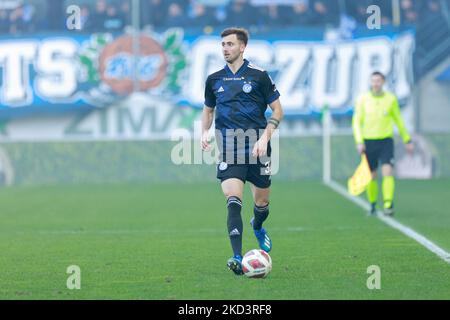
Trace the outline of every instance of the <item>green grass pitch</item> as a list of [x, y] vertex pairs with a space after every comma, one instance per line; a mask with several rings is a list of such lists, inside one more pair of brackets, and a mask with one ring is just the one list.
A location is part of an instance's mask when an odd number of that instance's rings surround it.
[[[273, 240], [273, 272], [265, 279], [251, 279], [236, 276], [226, 269], [226, 261], [232, 255], [226, 231], [225, 201], [217, 184], [118, 185], [33, 187], [17, 187], [0, 190], [0, 299], [450, 299], [450, 265], [411, 239], [390, 228], [377, 219], [369, 217], [358, 207], [318, 182], [277, 182], [273, 182], [270, 219], [265, 224]], [[446, 250], [450, 250], [449, 180], [399, 181], [397, 185], [396, 218], [427, 237]], [[256, 248], [257, 244], [248, 223], [252, 214], [252, 201], [247, 185], [243, 210], [244, 227], [244, 251]], [[69, 290], [66, 286], [68, 265], [78, 265], [81, 269], [81, 290]], [[381, 272], [381, 290], [369, 290], [366, 285], [369, 265], [379, 265]]]

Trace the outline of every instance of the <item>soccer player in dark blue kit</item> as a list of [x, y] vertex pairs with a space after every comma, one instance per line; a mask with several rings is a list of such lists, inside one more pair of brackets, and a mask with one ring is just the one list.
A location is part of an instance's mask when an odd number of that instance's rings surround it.
[[[254, 202], [254, 216], [250, 222], [261, 249], [268, 252], [272, 249], [272, 241], [262, 225], [269, 215], [270, 173], [270, 156], [271, 152], [270, 139], [283, 117], [283, 112], [279, 99], [280, 95], [273, 82], [267, 72], [253, 65], [242, 57], [248, 42], [248, 32], [241, 28], [228, 28], [221, 33], [222, 41], [222, 51], [226, 64], [224, 68], [208, 76], [205, 87], [205, 104], [202, 115], [202, 135], [201, 139], [202, 149], [206, 151], [210, 149], [209, 132], [215, 112], [216, 139], [220, 153], [220, 163], [217, 167], [217, 177], [221, 182], [221, 188], [227, 200], [227, 209], [228, 213], [227, 222], [228, 232], [234, 256], [227, 261], [228, 268], [238, 275], [243, 274], [242, 267], [242, 241], [243, 225], [241, 212], [244, 184], [247, 180], [250, 184]], [[272, 116], [268, 121], [264, 115], [268, 105], [272, 110]]]

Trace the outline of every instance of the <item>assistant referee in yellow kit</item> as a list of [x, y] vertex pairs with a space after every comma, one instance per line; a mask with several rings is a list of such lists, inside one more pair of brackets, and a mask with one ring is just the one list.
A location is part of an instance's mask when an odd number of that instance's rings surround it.
[[403, 121], [401, 117], [398, 101], [394, 94], [383, 90], [383, 86], [385, 82], [385, 76], [380, 72], [373, 72], [371, 75], [371, 90], [358, 97], [352, 121], [353, 131], [357, 149], [360, 154], [365, 153], [367, 157], [372, 174], [372, 179], [367, 188], [367, 196], [371, 205], [370, 214], [376, 214], [376, 204], [378, 197], [377, 168], [381, 163], [383, 204], [384, 214], [389, 215], [393, 215], [394, 211], [393, 206], [395, 183], [393, 172], [394, 160], [393, 125], [395, 123], [408, 152], [412, 153], [414, 148], [411, 138], [406, 129]]

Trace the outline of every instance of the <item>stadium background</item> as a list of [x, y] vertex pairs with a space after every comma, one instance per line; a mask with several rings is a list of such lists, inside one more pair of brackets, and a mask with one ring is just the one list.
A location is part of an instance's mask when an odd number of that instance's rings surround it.
[[[367, 80], [362, 79], [372, 70], [381, 69], [387, 73], [389, 86], [399, 96], [407, 125], [420, 142], [416, 160], [400, 160], [399, 174], [432, 177], [450, 176], [449, 151], [448, 73], [449, 33], [446, 2], [434, 1], [425, 2], [399, 1], [399, 13], [391, 1], [378, 1], [382, 12], [381, 29], [369, 30], [366, 25], [366, 3], [349, 1], [283, 1], [267, 5], [265, 1], [156, 1], [140, 1], [140, 14], [133, 19], [131, 2], [70, 1], [81, 6], [83, 26], [81, 31], [67, 29], [65, 9], [70, 2], [57, 1], [9, 1], [3, 2], [0, 17], [1, 43], [6, 51], [11, 44], [38, 43], [33, 56], [21, 64], [8, 66], [13, 60], [3, 57], [2, 97], [8, 96], [0, 105], [2, 155], [1, 168], [3, 184], [36, 184], [138, 181], [193, 181], [214, 180], [210, 165], [175, 165], [168, 159], [175, 142], [169, 141], [174, 128], [185, 128], [192, 131], [202, 103], [203, 85], [206, 74], [222, 65], [219, 49], [214, 47], [217, 36], [224, 26], [239, 24], [250, 28], [255, 47], [253, 61], [269, 70], [280, 88], [287, 116], [281, 130], [280, 170], [277, 180], [321, 179], [320, 111], [327, 104], [333, 113], [332, 175], [339, 180], [348, 177], [358, 159], [354, 155], [349, 124], [353, 101], [357, 94], [367, 88]], [[140, 89], [132, 74], [111, 77], [130, 77], [124, 81], [111, 78], [105, 82], [97, 63], [102, 54], [120, 58], [121, 51], [113, 45], [126, 35], [133, 36], [133, 22], [158, 46], [162, 49], [159, 56], [169, 59], [169, 69], [147, 70], [154, 79], [143, 83]], [[71, 52], [59, 53], [64, 44], [57, 44], [51, 61], [44, 61], [38, 49], [55, 39], [74, 40], [76, 44]], [[16, 94], [6, 84], [5, 71], [18, 68], [27, 71], [29, 81], [20, 85]], [[163, 47], [162, 37], [172, 30], [178, 42], [169, 49]], [[72, 73], [63, 73], [63, 83], [56, 86], [60, 70], [68, 62], [73, 63]], [[300, 65], [289, 60], [297, 55], [307, 60]], [[96, 43], [93, 34], [103, 34], [106, 39]], [[125, 50], [133, 52], [132, 39]], [[105, 53], [106, 42], [114, 43]], [[4, 22], [17, 16], [14, 23]], [[342, 61], [343, 68], [335, 69]], [[179, 18], [172, 18], [178, 10]]]
[[[368, 89], [368, 75], [375, 69], [387, 74], [387, 87], [399, 96], [403, 115], [417, 147], [413, 158], [406, 155], [400, 141], [396, 139], [397, 177], [429, 180], [426, 185], [414, 184], [408, 190], [430, 188], [424, 204], [447, 190], [450, 173], [450, 1], [380, 0], [376, 1], [322, 0], [183, 0], [175, 1], [153, 0], [108, 1], [69, 0], [2, 0], [0, 6], [0, 179], [4, 212], [15, 213], [17, 199], [31, 199], [29, 205], [69, 197], [70, 192], [95, 195], [100, 191], [93, 186], [122, 185], [144, 195], [147, 189], [165, 197], [165, 203], [173, 200], [171, 193], [180, 194], [190, 186], [203, 192], [216, 185], [214, 164], [175, 164], [170, 157], [181, 135], [193, 136], [191, 161], [199, 147], [196, 131], [203, 101], [203, 86], [206, 75], [224, 65], [220, 53], [220, 32], [224, 27], [237, 25], [249, 28], [252, 37], [246, 57], [269, 71], [277, 84], [286, 115], [280, 130], [279, 173], [272, 179], [289, 187], [306, 182], [306, 189], [324, 191], [313, 183], [323, 179], [322, 110], [330, 110], [332, 116], [331, 131], [331, 174], [334, 180], [344, 181], [351, 175], [358, 162], [350, 126], [354, 99], [359, 92]], [[73, 3], [81, 8], [82, 30], [68, 30], [66, 8]], [[366, 10], [373, 3], [381, 9], [381, 29], [369, 29], [366, 23], [370, 15]], [[47, 216], [43, 205], [42, 219], [29, 226], [45, 229], [59, 219], [53, 215]], [[149, 194], [149, 203], [130, 200], [137, 211], [146, 204], [163, 212], [165, 207]], [[4, 223], [22, 232], [23, 216], [12, 216]], [[109, 199], [112, 205], [92, 210], [93, 216], [102, 217], [101, 210], [114, 210], [115, 199]], [[439, 202], [441, 206], [435, 224], [446, 221], [445, 202]], [[93, 218], [81, 213], [79, 224], [84, 225]], [[436, 238], [448, 246], [448, 237], [440, 233]], [[16, 286], [14, 273], [5, 288]], [[157, 293], [156, 297], [171, 298], [165, 293]], [[7, 297], [15, 290], [4, 289]], [[53, 292], [45, 292], [42, 297], [51, 297]], [[439, 292], [438, 297], [449, 297]], [[162, 224], [171, 226], [170, 220]]]

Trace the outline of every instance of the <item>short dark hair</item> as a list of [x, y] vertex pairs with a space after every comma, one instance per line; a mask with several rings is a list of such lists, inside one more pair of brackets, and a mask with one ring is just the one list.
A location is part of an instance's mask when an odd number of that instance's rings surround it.
[[247, 45], [249, 37], [249, 33], [246, 29], [242, 28], [232, 27], [234, 28], [228, 28], [222, 31], [221, 36], [222, 38], [227, 36], [229, 35], [236, 34], [238, 40], [242, 42], [246, 45]]
[[380, 76], [384, 81], [385, 79], [385, 75], [382, 73], [378, 71], [374, 71], [371, 75], [372, 76]]

